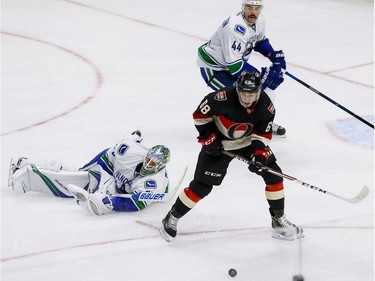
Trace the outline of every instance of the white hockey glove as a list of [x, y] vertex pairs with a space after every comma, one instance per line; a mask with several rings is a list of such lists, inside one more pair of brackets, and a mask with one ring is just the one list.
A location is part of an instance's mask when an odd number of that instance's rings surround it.
[[143, 139], [142, 136], [142, 134], [140, 130], [136, 130], [130, 135], [132, 135], [134, 140], [139, 143], [141, 143]]
[[111, 212], [113, 208], [112, 203], [109, 197], [104, 194], [98, 192], [93, 194], [90, 194], [85, 190], [73, 184], [70, 184], [66, 186], [72, 194], [76, 200], [76, 201], [79, 206], [90, 214], [99, 216]]

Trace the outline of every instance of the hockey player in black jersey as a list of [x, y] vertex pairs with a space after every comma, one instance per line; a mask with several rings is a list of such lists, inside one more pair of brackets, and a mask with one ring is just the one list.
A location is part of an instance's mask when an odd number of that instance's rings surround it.
[[270, 212], [273, 231], [272, 237], [285, 240], [295, 240], [303, 237], [303, 229], [288, 221], [284, 214], [284, 195], [283, 178], [266, 172], [260, 168], [259, 164], [267, 166], [277, 171], [282, 171], [276, 162], [275, 156], [268, 145], [272, 137], [272, 125], [275, 113], [275, 109], [268, 95], [261, 91], [261, 80], [259, 71], [244, 71], [239, 77], [235, 85], [207, 95], [202, 101], [193, 114], [194, 123], [199, 133], [198, 141], [203, 146], [198, 157], [194, 178], [187, 187], [180, 194], [175, 203], [162, 222], [160, 233], [166, 241], [170, 241], [177, 235], [177, 222], [201, 200], [210, 193], [214, 185], [219, 186], [225, 177], [229, 163], [234, 159], [222, 153], [223, 150], [228, 151], [253, 160], [254, 164], [249, 166], [250, 171], [262, 177], [266, 185], [265, 190]]

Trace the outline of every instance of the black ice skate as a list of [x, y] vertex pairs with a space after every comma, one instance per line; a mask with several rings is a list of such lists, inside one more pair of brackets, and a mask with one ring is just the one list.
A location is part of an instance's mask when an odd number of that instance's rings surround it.
[[275, 123], [273, 123], [272, 126], [272, 134], [276, 136], [278, 136], [285, 137], [286, 133], [286, 129], [283, 127]]
[[172, 213], [172, 210], [170, 210], [166, 216], [162, 221], [162, 226], [159, 230], [160, 235], [161, 233], [162, 238], [168, 242], [172, 241], [172, 239], [176, 237], [177, 231], [177, 223], [179, 219], [175, 217]]
[[300, 239], [304, 237], [303, 230], [303, 229], [297, 226], [291, 222], [287, 219], [286, 219], [285, 215], [273, 215], [275, 216], [271, 216], [272, 220], [272, 226], [273, 230], [272, 237], [276, 239], [292, 241], [296, 239]]

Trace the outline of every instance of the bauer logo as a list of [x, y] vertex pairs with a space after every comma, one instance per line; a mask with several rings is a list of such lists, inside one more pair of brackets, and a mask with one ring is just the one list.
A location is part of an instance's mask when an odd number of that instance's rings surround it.
[[244, 35], [245, 35], [246, 31], [246, 28], [241, 25], [236, 25], [234, 29], [235, 29], [236, 32], [241, 34]]
[[143, 200], [152, 200], [159, 201], [164, 199], [165, 193], [159, 193], [145, 192], [141, 192], [138, 200], [142, 201]]
[[157, 184], [155, 180], [147, 180], [146, 182], [145, 180], [144, 187], [147, 189], [155, 189], [157, 188]]

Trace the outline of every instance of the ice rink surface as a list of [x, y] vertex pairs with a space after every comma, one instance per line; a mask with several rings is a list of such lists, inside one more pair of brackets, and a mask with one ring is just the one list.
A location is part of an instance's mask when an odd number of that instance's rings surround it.
[[[167, 243], [159, 237], [157, 229], [173, 202], [156, 204], [139, 213], [115, 213], [99, 217], [89, 216], [71, 200], [33, 193], [17, 197], [7, 186], [9, 159], [23, 156], [42, 159], [58, 159], [77, 167], [85, 163], [104, 148], [112, 145], [126, 133], [141, 128], [147, 146], [161, 143], [170, 147], [172, 156], [168, 171], [173, 185], [187, 164], [189, 169], [182, 186], [187, 186], [192, 178], [199, 149], [191, 115], [201, 100], [210, 90], [205, 86], [195, 63], [197, 48], [207, 40], [224, 20], [240, 10], [241, 0], [138, 1], [125, 0], [2, 0], [1, 57], [1, 281], [153, 280], [210, 281], [231, 280], [227, 273], [230, 268], [237, 268], [238, 274], [234, 280], [261, 281], [285, 281], [301, 271], [307, 281], [368, 281], [374, 279], [374, 130], [287, 76], [277, 91], [276, 106], [276, 122], [287, 128], [287, 138], [275, 138], [270, 144], [284, 172], [304, 181], [346, 197], [353, 197], [366, 183], [370, 189], [370, 196], [356, 206], [285, 180], [287, 218], [303, 227], [306, 236], [301, 243], [274, 240], [270, 237], [271, 229], [262, 179], [250, 173], [242, 162], [233, 161], [224, 182], [179, 222], [179, 234], [173, 242]], [[353, 1], [325, 0], [265, 0], [264, 14], [267, 26], [267, 34], [275, 49], [282, 49], [286, 55], [288, 71], [370, 122], [374, 123], [374, 18], [373, 2], [362, 0]], [[269, 66], [270, 62], [254, 53], [250, 61], [257, 67]]]

